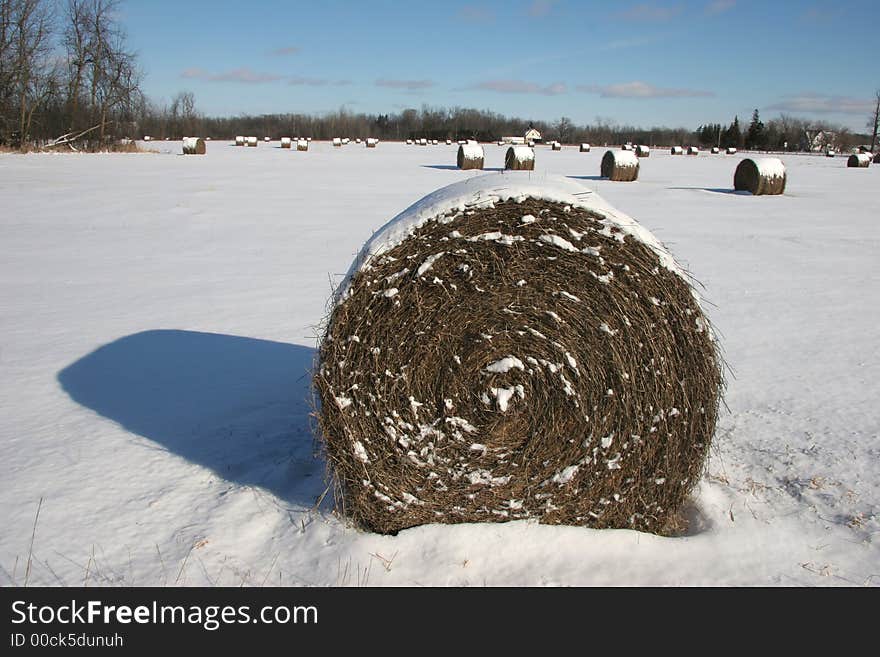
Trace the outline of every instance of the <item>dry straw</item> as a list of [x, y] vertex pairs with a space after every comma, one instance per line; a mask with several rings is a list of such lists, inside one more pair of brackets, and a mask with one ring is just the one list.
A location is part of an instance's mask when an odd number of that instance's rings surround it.
[[505, 157], [505, 170], [534, 170], [535, 162], [535, 154], [533, 149], [523, 145], [514, 145], [507, 149]]
[[482, 147], [475, 143], [466, 143], [459, 146], [457, 154], [457, 165], [459, 169], [467, 170], [468, 169], [482, 169], [484, 165], [484, 153]]
[[858, 168], [867, 168], [871, 163], [871, 154], [861, 153], [850, 155], [847, 161], [847, 167]]
[[608, 150], [603, 157], [600, 170], [601, 176], [607, 178], [612, 181], [624, 182], [628, 182], [637, 180], [640, 166], [638, 159], [632, 151], [620, 151]]
[[784, 193], [787, 180], [787, 174], [784, 164], [777, 158], [764, 158], [760, 159], [743, 159], [735, 170], [734, 181], [734, 188], [738, 191], [748, 191], [755, 195], [779, 195]]
[[598, 198], [585, 189], [567, 203], [522, 194], [505, 198], [471, 197], [446, 214], [430, 215], [354, 273], [332, 313], [320, 349], [314, 383], [320, 398], [319, 422], [340, 512], [372, 532], [391, 533], [425, 523], [500, 522], [531, 517], [543, 523], [664, 532], [701, 476], [714, 431], [722, 383], [721, 362], [710, 329], [686, 277], [678, 272], [664, 248], [634, 236], [647, 234], [631, 219], [622, 230], [605, 205], [588, 206]]
[[193, 137], [184, 137], [182, 144], [182, 151], [184, 155], [206, 155], [206, 143], [203, 138]]

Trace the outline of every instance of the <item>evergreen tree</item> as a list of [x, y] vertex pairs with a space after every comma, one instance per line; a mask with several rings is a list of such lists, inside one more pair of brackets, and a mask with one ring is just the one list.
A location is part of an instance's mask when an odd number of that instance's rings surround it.
[[752, 120], [747, 132], [745, 142], [746, 147], [750, 149], [766, 149], [767, 145], [767, 136], [764, 124], [760, 119], [759, 112], [756, 108], [753, 113]]

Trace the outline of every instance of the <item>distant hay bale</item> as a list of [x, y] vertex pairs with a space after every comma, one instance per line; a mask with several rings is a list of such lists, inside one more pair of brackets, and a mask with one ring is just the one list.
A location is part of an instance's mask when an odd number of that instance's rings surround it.
[[762, 158], [758, 159], [743, 159], [735, 170], [734, 181], [734, 188], [738, 191], [748, 191], [755, 195], [779, 195], [784, 193], [787, 177], [785, 166], [779, 158]]
[[680, 146], [673, 146], [671, 149], [671, 155], [682, 155], [683, 153], [683, 148]]
[[458, 140], [457, 144], [462, 145], [468, 143], [468, 140]]
[[206, 141], [210, 141], [213, 139], [209, 136], [208, 136], [206, 137], [205, 138]]
[[687, 155], [691, 155], [696, 156], [700, 154], [700, 150], [698, 147], [694, 146], [689, 146], [687, 150]]
[[361, 138], [356, 138], [356, 140], [355, 140], [357, 144], [360, 144], [362, 142]]
[[282, 137], [280, 141], [281, 148], [284, 149], [290, 149], [292, 144], [292, 141], [290, 137]]
[[446, 139], [446, 145], [450, 145], [452, 144], [452, 140], [450, 139]]
[[372, 138], [367, 138], [365, 144], [367, 149], [368, 148], [376, 148], [376, 147], [378, 143], [378, 139]]
[[635, 152], [636, 156], [640, 158], [649, 157], [651, 151], [649, 147], [645, 145], [636, 145]]
[[483, 169], [484, 163], [484, 153], [482, 147], [475, 143], [466, 143], [459, 146], [457, 157], [457, 164], [458, 168], [463, 170], [474, 169]]
[[711, 153], [714, 154], [719, 154], [720, 152], [720, 148], [718, 147], [712, 147], [711, 149]]
[[246, 143], [246, 137], [242, 136], [236, 136], [235, 139], [235, 145], [238, 146], [244, 146]]
[[341, 140], [343, 145], [346, 145], [350, 143], [350, 139], [348, 138], [342, 138], [342, 140]]
[[332, 146], [335, 147], [340, 147], [342, 146], [342, 142], [341, 138], [332, 138]]
[[524, 145], [514, 145], [507, 149], [505, 157], [505, 170], [534, 170], [535, 160], [535, 153], [533, 149]]
[[832, 148], [827, 148], [825, 152], [826, 157], [830, 157], [832, 158], [836, 156], [836, 150]]
[[561, 151], [562, 149], [562, 145], [559, 141], [554, 141], [551, 146], [553, 151]]
[[862, 153], [850, 155], [847, 161], [847, 167], [854, 168], [867, 168], [871, 164], [872, 158], [870, 154]]
[[601, 164], [601, 176], [607, 178], [612, 181], [628, 182], [637, 180], [640, 166], [638, 159], [632, 151], [620, 151], [608, 150], [603, 157]]
[[427, 146], [428, 143], [426, 138], [422, 138], [418, 140], [418, 145], [423, 146]]
[[151, 141], [152, 139], [152, 137], [148, 135], [145, 135], [143, 139], [143, 141]]
[[583, 152], [582, 153], [591, 151], [591, 145], [587, 143], [581, 143], [579, 148], [579, 152]]
[[731, 155], [736, 154], [737, 152], [737, 148], [733, 147], [728, 147], [726, 150], [726, 154]]
[[296, 150], [300, 152], [309, 151], [309, 141], [305, 139], [299, 139], [297, 142], [297, 146]]
[[502, 140], [497, 140], [496, 145], [501, 146], [505, 145], [505, 142]]
[[264, 142], [268, 142], [267, 143], [272, 141], [271, 137], [267, 136], [265, 137], [264, 138]]
[[528, 146], [533, 148], [535, 146], [535, 142], [533, 140], [529, 140], [527, 143]]
[[182, 143], [182, 151], [184, 155], [206, 155], [206, 143], [203, 138], [193, 137], [184, 137]]
[[437, 139], [433, 139], [431, 143], [433, 144], [431, 145], [438, 145], [438, 141]]
[[413, 144], [413, 140], [411, 139], [406, 139], [406, 142], [404, 142], [408, 145], [412, 145]]
[[254, 136], [251, 136], [247, 138], [247, 146], [250, 147], [257, 147], [258, 145], [258, 138]]
[[471, 178], [431, 194], [397, 216], [365, 243], [336, 296], [319, 350], [313, 382], [320, 399], [319, 426], [339, 512], [367, 530], [388, 534], [426, 523], [504, 522], [527, 518], [548, 524], [663, 532], [701, 478], [712, 443], [723, 382], [718, 347], [689, 277], [651, 233], [573, 180], [533, 179], [516, 172]]

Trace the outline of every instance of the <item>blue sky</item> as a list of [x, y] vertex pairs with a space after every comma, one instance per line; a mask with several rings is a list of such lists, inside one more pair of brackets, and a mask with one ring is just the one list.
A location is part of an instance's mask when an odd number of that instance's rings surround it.
[[880, 87], [876, 52], [877, 0], [836, 1], [682, 0], [634, 1], [519, 0], [472, 2], [313, 1], [123, 0], [121, 18], [146, 74], [144, 89], [151, 98], [162, 103], [181, 90], [194, 91], [200, 112], [215, 115], [286, 112], [324, 113], [344, 107], [355, 112], [393, 112], [422, 105], [475, 107], [527, 118], [553, 120], [564, 115], [579, 123], [592, 123], [599, 117], [636, 126], [660, 125], [694, 127], [705, 122], [728, 122], [736, 114], [746, 120], [756, 106], [767, 119], [782, 113], [832, 121], [863, 132], [874, 91]]

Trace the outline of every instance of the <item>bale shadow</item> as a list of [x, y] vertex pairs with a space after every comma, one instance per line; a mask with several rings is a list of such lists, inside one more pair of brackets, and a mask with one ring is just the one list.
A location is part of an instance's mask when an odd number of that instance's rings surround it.
[[57, 378], [62, 388], [74, 401], [120, 424], [124, 428], [189, 461], [211, 469], [221, 478], [242, 485], [263, 487], [284, 500], [310, 508], [323, 490], [324, 459], [315, 456], [309, 420], [311, 369], [316, 350], [303, 346], [236, 336], [177, 330], [152, 330], [126, 336], [101, 347], [58, 372]]
[[[430, 168], [440, 170], [459, 170], [459, 167], [455, 165], [420, 165], [424, 168]], [[485, 171], [500, 172], [505, 170], [500, 167], [485, 167], [480, 171]]]
[[608, 178], [600, 175], [588, 175], [586, 176], [567, 176], [568, 178], [580, 180], [588, 180], [595, 181], [608, 180]]
[[719, 194], [724, 194], [742, 196], [752, 196], [751, 192], [743, 190], [737, 190], [730, 188], [716, 188], [694, 187], [669, 187], [670, 190], [679, 190], [702, 191]]

